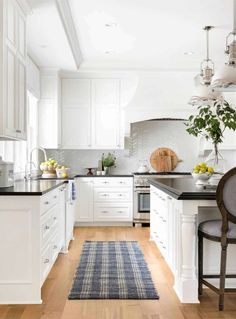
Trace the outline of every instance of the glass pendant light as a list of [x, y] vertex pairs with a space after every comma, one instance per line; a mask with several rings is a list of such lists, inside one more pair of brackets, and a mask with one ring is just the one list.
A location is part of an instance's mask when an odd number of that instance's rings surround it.
[[214, 74], [214, 63], [209, 57], [209, 31], [214, 27], [210, 26], [206, 26], [202, 29], [206, 31], [206, 57], [201, 63], [200, 70], [200, 74], [195, 77], [195, 90], [189, 102], [189, 104], [194, 105], [200, 105], [212, 102], [221, 98], [222, 98], [219, 92], [217, 92], [213, 91], [210, 85], [211, 85], [212, 78]]
[[[212, 87], [214, 91], [236, 91], [236, 0], [233, 0], [233, 31], [229, 33], [227, 37], [226, 38], [226, 48], [225, 52], [228, 56], [228, 60], [224, 67], [216, 73], [212, 81]], [[232, 39], [232, 41], [229, 45], [230, 39]]]

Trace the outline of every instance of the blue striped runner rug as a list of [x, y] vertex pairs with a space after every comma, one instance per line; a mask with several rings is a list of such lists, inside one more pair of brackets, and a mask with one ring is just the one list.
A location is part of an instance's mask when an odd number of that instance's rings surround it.
[[86, 241], [84, 243], [79, 265], [76, 271], [73, 286], [69, 295], [69, 299], [159, 299], [152, 280], [151, 275], [143, 255], [140, 249], [138, 242], [134, 241]]

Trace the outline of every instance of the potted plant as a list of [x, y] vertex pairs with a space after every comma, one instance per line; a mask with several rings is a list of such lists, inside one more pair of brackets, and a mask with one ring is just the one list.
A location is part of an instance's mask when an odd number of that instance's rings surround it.
[[114, 154], [109, 152], [106, 156], [105, 153], [103, 153], [102, 158], [102, 162], [103, 170], [104, 170], [106, 175], [110, 173], [110, 168], [115, 165], [116, 158]]
[[211, 161], [216, 172], [219, 161], [220, 154], [218, 149], [219, 144], [223, 142], [224, 136], [224, 132], [227, 128], [236, 131], [236, 111], [227, 101], [223, 100], [218, 100], [208, 105], [202, 105], [198, 107], [198, 111], [196, 115], [191, 115], [188, 120], [185, 124], [187, 127], [187, 131], [188, 133], [197, 137], [202, 136], [206, 138], [211, 140], [213, 145], [213, 150], [206, 161], [207, 162]]

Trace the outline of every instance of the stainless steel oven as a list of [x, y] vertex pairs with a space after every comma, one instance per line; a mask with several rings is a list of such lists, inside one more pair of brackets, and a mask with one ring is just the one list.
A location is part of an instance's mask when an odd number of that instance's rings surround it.
[[134, 223], [149, 223], [150, 221], [150, 187], [135, 187], [134, 190]]

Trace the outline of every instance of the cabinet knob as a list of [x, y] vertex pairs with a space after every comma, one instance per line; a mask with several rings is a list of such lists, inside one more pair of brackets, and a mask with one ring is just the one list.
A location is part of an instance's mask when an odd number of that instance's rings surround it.
[[44, 261], [44, 265], [45, 264], [49, 263], [49, 259], [45, 259]]
[[48, 205], [49, 203], [49, 201], [47, 201], [43, 204]]
[[58, 197], [55, 195], [54, 198], [55, 199]]
[[51, 229], [50, 228], [47, 224], [45, 227], [45, 230]]
[[54, 220], [57, 220], [57, 218], [58, 217], [54, 216]]
[[53, 249], [57, 249], [57, 245], [55, 245], [54, 244]]

